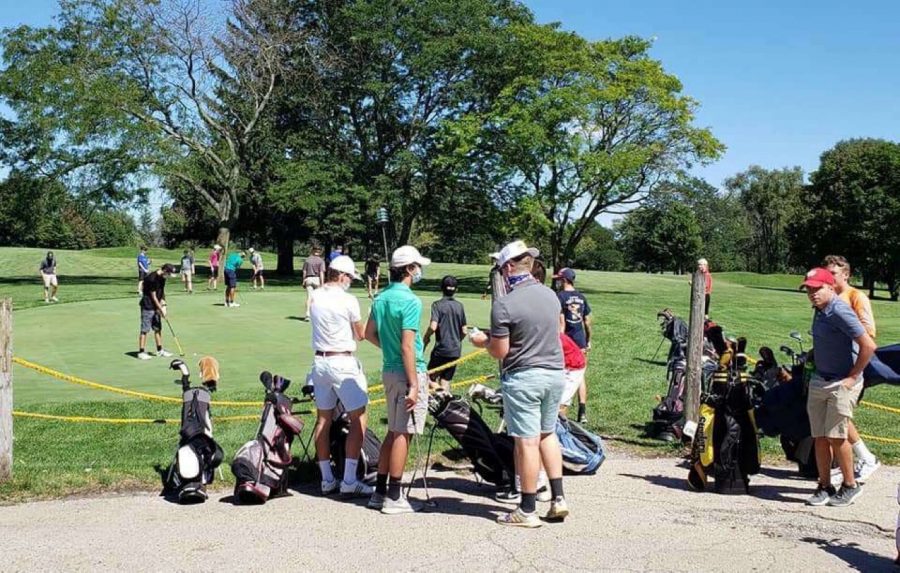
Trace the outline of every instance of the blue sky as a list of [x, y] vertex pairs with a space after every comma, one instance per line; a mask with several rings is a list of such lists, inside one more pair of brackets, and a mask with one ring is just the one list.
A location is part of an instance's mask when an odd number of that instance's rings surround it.
[[[526, 0], [540, 22], [560, 21], [563, 27], [594, 40], [631, 34], [656, 38], [652, 54], [684, 82], [684, 91], [701, 102], [697, 124], [710, 127], [729, 149], [721, 160], [696, 172], [717, 186], [726, 178], [754, 163], [769, 168], [798, 165], [808, 172], [816, 168], [820, 154], [840, 140], [852, 137], [900, 138], [900, 2], [882, 0], [856, 3], [827, 0], [799, 2], [760, 0], [753, 2], [646, 0], [639, 2], [596, 0]], [[20, 24], [46, 25], [58, 8], [55, 0], [0, 0], [0, 28]]]

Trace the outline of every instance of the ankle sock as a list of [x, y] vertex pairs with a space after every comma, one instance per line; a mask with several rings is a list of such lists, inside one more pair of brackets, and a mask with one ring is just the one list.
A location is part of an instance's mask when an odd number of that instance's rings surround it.
[[395, 501], [399, 500], [401, 495], [401, 487], [402, 477], [396, 477], [391, 476], [389, 480], [387, 492], [387, 497]]
[[550, 479], [550, 488], [553, 499], [556, 499], [564, 496], [563, 489], [563, 481], [561, 477], [560, 478]]
[[331, 465], [329, 460], [319, 460], [318, 463], [322, 477], [322, 481], [327, 482], [333, 482], [335, 478], [332, 470]]
[[531, 513], [535, 512], [536, 508], [536, 493], [522, 493], [520, 507], [523, 512], [527, 513]]
[[387, 495], [387, 484], [388, 478], [387, 474], [378, 473], [376, 476], [376, 483], [375, 492], [381, 495]]
[[359, 459], [350, 459], [345, 459], [343, 478], [344, 483], [349, 484], [356, 483], [357, 479], [357, 470]]
[[862, 460], [867, 463], [874, 464], [876, 460], [875, 456], [871, 453], [861, 438], [856, 443], [852, 444], [852, 449], [857, 459]]
[[157, 350], [158, 353], [162, 351], [163, 347], [160, 345], [158, 345], [156, 346]]

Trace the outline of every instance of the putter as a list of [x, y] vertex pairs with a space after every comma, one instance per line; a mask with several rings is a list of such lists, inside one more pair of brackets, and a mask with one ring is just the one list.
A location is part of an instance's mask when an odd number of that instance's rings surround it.
[[[414, 465], [414, 470], [406, 492], [407, 497], [409, 496], [418, 471], [418, 467], [421, 459], [419, 441], [419, 435], [416, 431], [412, 437], [416, 454], [416, 462]], [[431, 499], [426, 477], [427, 473], [427, 464], [423, 469], [423, 476], [422, 476], [426, 499], [423, 503], [428, 507], [435, 507], [438, 505]], [[415, 413], [414, 410], [411, 414], [411, 418], [414, 427], [417, 426]]]
[[663, 337], [660, 342], [651, 360], [651, 361], [655, 361], [662, 346], [666, 339], [667, 338]]
[[174, 331], [168, 318], [164, 317], [166, 323], [175, 342], [179, 352], [179, 356], [184, 357], [185, 353], [181, 345], [177, 336]]

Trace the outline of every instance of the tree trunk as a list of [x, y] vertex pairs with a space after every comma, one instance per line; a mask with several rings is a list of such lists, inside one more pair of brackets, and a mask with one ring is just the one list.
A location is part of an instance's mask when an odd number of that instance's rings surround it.
[[285, 231], [277, 236], [277, 266], [276, 273], [279, 275], [290, 276], [294, 274], [294, 239], [292, 233]]
[[900, 286], [897, 279], [892, 277], [887, 280], [887, 285], [889, 293], [890, 301], [897, 302], [900, 297]]
[[222, 247], [222, 251], [220, 253], [220, 261], [218, 273], [218, 278], [220, 281], [224, 281], [224, 273], [225, 261], [228, 254], [230, 238], [230, 222], [226, 221], [220, 222], [216, 243]]

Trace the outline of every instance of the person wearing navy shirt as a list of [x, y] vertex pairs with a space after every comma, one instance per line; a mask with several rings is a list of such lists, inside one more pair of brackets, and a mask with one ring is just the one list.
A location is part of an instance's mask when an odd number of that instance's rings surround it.
[[[576, 290], [574, 284], [576, 275], [574, 270], [570, 268], [562, 268], [553, 278], [559, 281], [559, 290], [557, 294], [561, 305], [560, 324], [560, 331], [569, 336], [585, 353], [591, 348], [591, 308], [586, 298], [580, 291]], [[586, 408], [587, 388], [586, 381], [583, 381], [578, 391], [579, 402], [578, 411], [578, 423], [586, 423]]]

